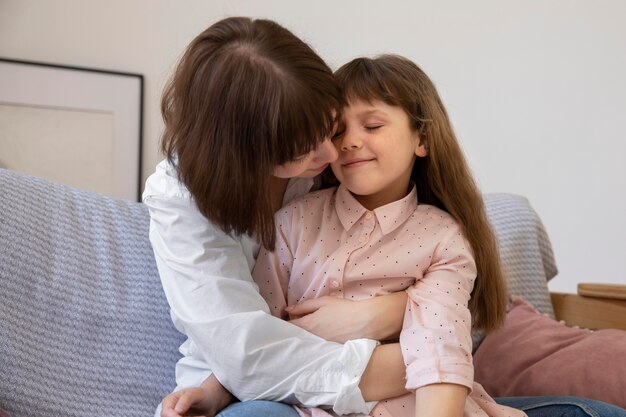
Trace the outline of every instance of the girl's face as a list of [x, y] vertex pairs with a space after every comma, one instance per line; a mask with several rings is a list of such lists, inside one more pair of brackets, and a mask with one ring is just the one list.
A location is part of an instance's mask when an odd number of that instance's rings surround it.
[[332, 162], [337, 159], [338, 153], [330, 139], [328, 138], [322, 142], [312, 151], [294, 160], [281, 165], [276, 166], [273, 173], [274, 176], [280, 178], [291, 178], [295, 177], [308, 178], [313, 178], [319, 174]]
[[344, 112], [345, 130], [335, 135], [334, 144], [339, 154], [338, 159], [330, 164], [335, 175], [365, 208], [371, 210], [407, 196], [413, 166], [416, 156], [424, 157], [428, 154], [425, 145], [421, 144], [418, 132], [411, 129], [409, 117], [401, 107], [389, 105], [381, 101], [375, 100], [371, 102], [360, 100], [352, 100]]

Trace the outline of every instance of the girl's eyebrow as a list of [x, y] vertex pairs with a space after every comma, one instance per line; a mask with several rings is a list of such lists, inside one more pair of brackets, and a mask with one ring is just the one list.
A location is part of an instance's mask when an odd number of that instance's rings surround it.
[[386, 117], [389, 115], [384, 111], [379, 109], [373, 108], [374, 109], [365, 110], [358, 113], [358, 116], [365, 117], [372, 115], [376, 115]]

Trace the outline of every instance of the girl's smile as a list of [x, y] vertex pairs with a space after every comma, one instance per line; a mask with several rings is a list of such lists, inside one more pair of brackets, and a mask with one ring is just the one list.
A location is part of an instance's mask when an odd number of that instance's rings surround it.
[[335, 135], [333, 142], [339, 155], [338, 159], [331, 163], [332, 170], [339, 181], [344, 184], [363, 206], [371, 210], [401, 199], [408, 193], [412, 169], [416, 157], [426, 156], [426, 151], [417, 131], [412, 128], [407, 114], [400, 106], [393, 106], [378, 100], [369, 101], [352, 99], [344, 111], [343, 130]]
[[344, 160], [340, 162], [341, 166], [347, 168], [355, 168], [360, 167], [366, 164], [375, 160], [377, 158], [358, 158], [354, 159]]

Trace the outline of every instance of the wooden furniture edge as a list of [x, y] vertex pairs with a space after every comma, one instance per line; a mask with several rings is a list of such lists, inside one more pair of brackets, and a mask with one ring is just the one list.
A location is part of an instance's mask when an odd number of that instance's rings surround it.
[[616, 284], [580, 283], [577, 287], [578, 294], [581, 296], [588, 297], [609, 298], [613, 299], [626, 300], [626, 285]]
[[560, 293], [552, 292], [551, 298], [555, 314], [557, 320], [563, 320], [567, 325], [593, 329], [602, 329], [609, 328], [626, 330], [626, 300], [608, 298], [586, 297], [575, 294]]

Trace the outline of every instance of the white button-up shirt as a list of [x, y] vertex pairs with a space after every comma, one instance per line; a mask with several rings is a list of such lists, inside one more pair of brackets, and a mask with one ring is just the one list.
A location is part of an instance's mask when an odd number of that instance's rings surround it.
[[[171, 316], [175, 327], [189, 338], [179, 348], [184, 357], [178, 362], [176, 370], [177, 389], [197, 386], [214, 371], [221, 383], [240, 400], [263, 399], [313, 406], [330, 406], [338, 414], [369, 412], [358, 386], [376, 343], [372, 340], [360, 339], [341, 344], [326, 341], [296, 326], [272, 316], [250, 274], [259, 248], [258, 243], [248, 236], [235, 236], [225, 233], [201, 214], [186, 187], [179, 182], [174, 168], [164, 160], [146, 182], [143, 200], [150, 212], [150, 237], [163, 287], [171, 309]], [[311, 190], [313, 180], [295, 179], [290, 181], [283, 203]]]

